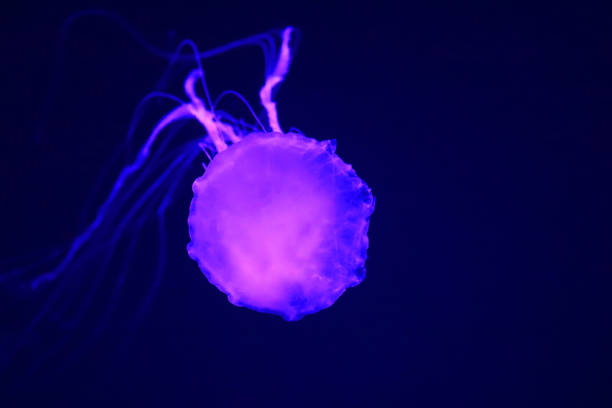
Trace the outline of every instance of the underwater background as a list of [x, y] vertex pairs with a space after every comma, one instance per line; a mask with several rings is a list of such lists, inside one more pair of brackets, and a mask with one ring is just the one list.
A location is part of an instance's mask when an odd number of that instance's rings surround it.
[[[329, 308], [295, 322], [233, 306], [204, 277], [186, 253], [188, 208], [193, 180], [202, 173], [197, 161], [180, 184], [167, 216], [167, 266], [159, 292], [136, 326], [134, 316], [153, 277], [159, 234], [155, 224], [145, 225], [131, 261], [125, 288], [107, 326], [90, 341], [99, 321], [94, 318], [75, 328], [46, 323], [25, 350], [8, 364], [12, 345], [46, 294], [0, 284], [1, 406], [205, 406], [218, 407], [303, 406], [426, 407], [609, 406], [610, 363], [605, 351], [610, 343], [608, 276], [611, 270], [612, 70], [612, 14], [602, 7], [470, 6], [455, 3], [427, 6], [373, 2], [359, 6], [354, 2], [200, 2], [189, 4], [104, 6], [121, 17], [145, 40], [169, 52], [182, 38], [190, 38], [203, 50], [272, 29], [295, 26], [301, 36], [291, 68], [277, 96], [280, 121], [320, 140], [337, 139], [337, 152], [372, 189], [377, 201], [370, 223], [367, 277]], [[61, 78], [53, 91], [58, 40], [65, 18], [84, 8], [79, 2], [56, 2], [51, 5], [12, 5], [0, 16], [2, 61], [0, 160], [0, 260], [20, 256], [28, 262], [57, 243], [70, 241], [81, 230], [80, 216], [101, 173], [117, 174], [117, 161], [107, 165], [125, 138], [135, 106], [155, 85], [165, 69], [165, 61], [152, 55], [117, 24], [105, 18], [78, 19], [62, 42]], [[240, 91], [261, 114], [256, 95], [264, 77], [262, 51], [250, 46], [203, 62], [212, 94], [231, 88]], [[168, 89], [181, 96], [182, 75], [168, 77]], [[105, 178], [89, 206], [95, 209], [113, 176]], [[155, 108], [140, 119], [145, 130], [158, 118]], [[49, 355], [50, 342], [65, 339], [62, 349]], [[103, 299], [92, 306], [94, 314], [106, 307]], [[111, 292], [113, 271], [101, 291]], [[187, 135], [197, 135], [197, 127], [187, 128]]]

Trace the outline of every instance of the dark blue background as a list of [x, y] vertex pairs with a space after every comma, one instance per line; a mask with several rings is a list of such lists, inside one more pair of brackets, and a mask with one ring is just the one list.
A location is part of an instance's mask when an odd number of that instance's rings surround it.
[[[367, 280], [345, 293], [333, 307], [295, 323], [232, 306], [203, 277], [183, 249], [188, 239], [185, 222], [190, 179], [177, 197], [169, 227], [169, 266], [160, 292], [127, 351], [120, 351], [128, 315], [115, 314], [115, 322], [79, 362], [58, 373], [62, 357], [51, 359], [30, 378], [19, 376], [45, 346], [45, 338], [2, 375], [0, 405], [87, 406], [267, 406], [608, 406], [611, 371], [605, 352], [610, 343], [607, 275], [611, 269], [610, 175], [612, 168], [612, 13], [599, 8], [467, 7], [463, 5], [431, 7], [323, 2], [314, 5], [249, 3], [231, 4], [220, 1], [171, 6], [108, 7], [128, 20], [148, 41], [165, 49], [187, 36], [204, 49], [287, 24], [300, 28], [302, 37], [291, 71], [278, 96], [281, 121], [319, 139], [337, 138], [338, 152], [373, 189], [378, 204], [371, 221]], [[2, 258], [27, 253], [73, 237], [78, 231], [77, 216], [102, 168], [123, 138], [134, 106], [159, 78], [165, 63], [149, 54], [113, 23], [96, 18], [75, 23], [66, 44], [63, 78], [43, 123], [57, 39], [63, 20], [82, 6], [56, 5], [5, 11], [2, 16], [2, 79], [0, 155]], [[211, 61], [208, 79], [214, 93], [232, 86], [254, 103], [264, 61], [254, 48]], [[3, 287], [1, 305], [3, 348], [30, 316], [35, 299]], [[137, 262], [131, 279], [150, 279], [151, 271]], [[48, 336], [80, 338], [79, 330], [66, 333], [48, 327]], [[142, 247], [158, 243], [152, 228]], [[32, 141], [42, 122], [39, 143]]]

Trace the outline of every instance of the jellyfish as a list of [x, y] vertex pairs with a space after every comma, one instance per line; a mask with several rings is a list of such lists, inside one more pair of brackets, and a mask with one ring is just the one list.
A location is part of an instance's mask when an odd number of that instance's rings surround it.
[[[152, 52], [164, 55], [173, 63], [185, 59], [181, 49], [190, 48], [196, 67], [187, 74], [183, 85], [185, 99], [158, 91], [151, 92], [140, 104], [160, 98], [175, 104], [155, 125], [134, 158], [123, 167], [93, 218], [73, 241], [44, 262], [52, 266], [28, 280], [28, 287], [34, 291], [55, 285], [28, 328], [32, 330], [43, 318], [63, 311], [59, 299], [69, 280], [87, 272], [80, 265], [95, 259], [98, 271], [70, 322], [79, 324], [101, 281], [114, 253], [128, 230], [137, 235], [148, 217], [155, 213], [159, 225], [160, 247], [168, 245], [164, 227], [165, 213], [181, 179], [192, 165], [201, 157], [203, 172], [192, 184], [193, 193], [186, 224], [190, 239], [186, 246], [186, 254], [194, 260], [205, 278], [223, 293], [232, 304], [259, 312], [277, 315], [288, 321], [295, 321], [329, 307], [349, 288], [357, 285], [364, 279], [368, 245], [368, 229], [375, 202], [371, 189], [336, 153], [336, 141], [314, 139], [295, 129], [285, 132], [280, 124], [274, 96], [288, 73], [294, 50], [292, 46], [295, 28], [288, 28], [252, 37], [201, 53], [192, 41], [184, 40], [170, 56], [152, 48]], [[213, 101], [207, 87], [202, 60], [245, 45], [258, 45], [264, 50], [266, 74], [258, 96], [263, 109], [261, 119], [243, 96], [232, 90], [225, 91]], [[169, 151], [168, 144], [177, 128], [186, 121], [194, 121], [202, 127], [203, 135]], [[251, 117], [237, 118], [218, 109], [219, 100], [228, 97], [238, 98], [248, 109]], [[159, 285], [159, 278], [165, 265], [164, 253], [160, 250], [156, 277], [140, 310], [146, 309]], [[124, 264], [116, 280], [108, 305], [115, 303], [130, 268]], [[24, 275], [23, 269], [0, 276], [0, 282]], [[136, 239], [128, 239], [121, 250], [129, 257]], [[108, 320], [113, 306], [109, 306], [102, 320]]]

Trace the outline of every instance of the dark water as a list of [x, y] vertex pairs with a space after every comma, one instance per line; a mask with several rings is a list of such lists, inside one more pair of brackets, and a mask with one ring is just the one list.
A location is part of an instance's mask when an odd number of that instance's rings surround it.
[[[160, 48], [168, 49], [187, 36], [204, 49], [291, 23], [301, 30], [301, 40], [291, 70], [278, 96], [280, 122], [318, 139], [337, 139], [339, 153], [373, 189], [377, 202], [371, 225], [366, 280], [345, 293], [333, 307], [294, 323], [232, 306], [201, 274], [185, 253], [190, 182], [202, 172], [196, 163], [188, 173], [168, 214], [168, 264], [158, 294], [138, 326], [132, 330], [133, 316], [154, 276], [159, 234], [155, 224], [144, 224], [126, 285], [107, 327], [76, 359], [69, 359], [100, 321], [92, 316], [74, 329], [48, 322], [1, 375], [1, 406], [311, 406], [484, 406], [608, 406], [611, 374], [605, 351], [611, 340], [606, 278], [612, 267], [610, 174], [612, 169], [612, 16], [608, 10], [593, 8], [418, 7], [342, 4], [296, 5], [199, 3], [189, 6], [108, 7], [129, 21], [135, 31]], [[66, 39], [57, 90], [47, 104], [61, 23], [81, 6], [63, 3], [45, 7], [4, 10], [2, 17], [0, 176], [1, 258], [26, 255], [69, 240], [79, 231], [78, 216], [103, 168], [121, 143], [136, 104], [158, 82], [166, 63], [150, 54], [117, 25], [102, 18], [77, 20]], [[241, 92], [255, 105], [263, 74], [262, 54], [253, 47], [212, 60], [205, 66], [212, 94], [230, 88]], [[0, 315], [3, 357], [46, 295], [2, 286]], [[121, 265], [115, 262], [101, 288], [108, 296]], [[170, 76], [168, 87], [179, 95], [182, 75]], [[62, 350], [41, 361], [57, 339], [65, 341]], [[155, 123], [156, 109], [141, 118], [144, 128]], [[93, 303], [93, 313], [103, 311], [106, 299]], [[130, 252], [125, 241], [117, 252]]]

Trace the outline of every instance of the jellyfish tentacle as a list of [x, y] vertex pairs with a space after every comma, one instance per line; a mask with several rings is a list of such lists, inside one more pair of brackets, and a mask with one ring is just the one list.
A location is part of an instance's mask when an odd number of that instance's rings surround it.
[[[220, 125], [214, 113], [214, 104], [209, 100], [210, 110], [206, 107], [202, 99], [198, 97], [195, 91], [195, 84], [199, 78], [206, 88], [203, 71], [201, 67], [191, 71], [184, 83], [184, 88], [185, 92], [191, 101], [186, 107], [192, 116], [196, 118], [204, 127], [218, 152], [224, 151], [228, 147], [221, 135]], [[230, 130], [226, 128], [225, 131], [232, 135], [229, 137], [237, 140], [237, 136]]]
[[[166, 211], [170, 203], [171, 197], [174, 196], [173, 192], [178, 188], [179, 182], [189, 167], [184, 165], [175, 181], [170, 187], [168, 191], [157, 210], [157, 217], [159, 233], [159, 248], [157, 265], [153, 281], [143, 301], [131, 321], [129, 334], [127, 333], [125, 342], [126, 346], [129, 344], [130, 339], [136, 330], [140, 325], [146, 313], [159, 290], [166, 267], [166, 254], [165, 250], [167, 241], [166, 220], [165, 222]], [[189, 153], [185, 161], [190, 164], [197, 156], [199, 152], [195, 150], [195, 153]]]
[[233, 128], [229, 125], [217, 120], [217, 126], [219, 129], [222, 135], [226, 136], [226, 140], [230, 141], [232, 143], [236, 143], [242, 139], [236, 134], [236, 133]]
[[[110, 262], [110, 257], [114, 252], [117, 242], [121, 235], [123, 230], [135, 212], [142, 207], [149, 198], [152, 192], [159, 187], [161, 181], [167, 177], [167, 175], [180, 159], [182, 155], [172, 163], [160, 177], [157, 183], [150, 187], [131, 208], [131, 210], [121, 219], [117, 221], [118, 227], [113, 236], [107, 243], [105, 247], [108, 255], [103, 264], [106, 265]], [[36, 326], [37, 322], [43, 319], [48, 311], [53, 307], [56, 314], [63, 314], [62, 310], [56, 306], [57, 296], [53, 293], [42, 306], [30, 325], [33, 329]], [[87, 309], [91, 299], [87, 299], [94, 296], [97, 288], [96, 282], [99, 282], [107, 268], [104, 265], [99, 271], [94, 278], [92, 286], [86, 295], [81, 310]], [[161, 153], [171, 139], [167, 138], [161, 145], [159, 150], [150, 158], [154, 161], [158, 160]], [[133, 186], [122, 192], [127, 197], [132, 196], [135, 192], [135, 187]], [[133, 184], [138, 185], [142, 184], [146, 175], [142, 173], [137, 179], [133, 181]], [[53, 290], [61, 293], [66, 280]], [[86, 256], [83, 254], [78, 254], [72, 262], [77, 261]], [[72, 326], [77, 326], [73, 323], [79, 320], [79, 312], [73, 319]]]
[[[177, 126], [172, 129], [170, 134], [160, 143], [160, 145], [156, 151], [150, 158], [148, 167], [153, 165], [151, 163], [159, 161], [163, 153], [173, 137], [177, 133], [181, 126]], [[104, 267], [99, 269], [90, 288], [85, 297], [81, 309], [86, 310], [93, 297], [96, 292], [104, 272], [108, 268]], [[138, 187], [144, 183], [147, 176], [147, 170], [146, 168], [141, 171], [139, 176], [131, 182], [129, 186], [122, 192], [123, 196], [126, 199], [135, 195]], [[114, 253], [114, 244], [115, 240], [111, 239], [106, 245], [107, 250], [106, 252], [110, 254]], [[68, 325], [68, 327], [74, 327], [78, 324], [74, 323], [80, 321], [77, 314]], [[55, 313], [59, 315], [63, 314], [63, 310], [55, 308]], [[117, 214], [120, 212], [118, 207], [114, 212]], [[113, 214], [109, 214], [108, 218], [113, 217]], [[110, 260], [109, 260], [105, 261], [107, 265]], [[115, 218], [112, 218], [108, 221], [112, 221]], [[119, 203], [115, 205], [121, 205]]]
[[[212, 103], [204, 79], [204, 75], [199, 58], [196, 58], [198, 69], [192, 71], [185, 82], [185, 91], [191, 100], [190, 104], [182, 104], [163, 117], [154, 128], [136, 159], [122, 170], [114, 184], [110, 194], [99, 209], [95, 219], [84, 231], [75, 238], [66, 254], [55, 268], [33, 280], [31, 284], [32, 289], [36, 289], [45, 282], [54, 280], [69, 264], [74, 258], [77, 253], [101, 224], [108, 208], [114, 200], [128, 177], [140, 169], [148, 157], [151, 149], [159, 133], [172, 123], [178, 120], [190, 117], [196, 117], [206, 128], [218, 151], [226, 150], [227, 146], [219, 136], [218, 128], [215, 124], [215, 117], [213, 112], [206, 109], [203, 102], [195, 93], [195, 81], [200, 78], [203, 84], [205, 93], [212, 110]], [[174, 98], [170, 95], [161, 93], [152, 93], [149, 97], [145, 97], [145, 102], [150, 97], [164, 97], [182, 102], [179, 98]], [[184, 43], [191, 46], [195, 55], [200, 55], [197, 49], [191, 40], [185, 40]]]
[[99, 209], [95, 218], [84, 231], [75, 238], [66, 254], [57, 266], [50, 271], [34, 279], [31, 284], [32, 289], [36, 289], [45, 282], [54, 280], [70, 263], [84, 244], [88, 241], [91, 236], [100, 226], [110, 206], [114, 201], [129, 176], [141, 169], [149, 155], [152, 146], [160, 132], [171, 123], [184, 118], [192, 116], [192, 111], [189, 105], [181, 105], [173, 110], [158, 122], [135, 160], [121, 171], [109, 195]]
[[220, 134], [218, 123], [213, 113], [209, 111], [201, 104], [189, 104], [188, 108], [192, 116], [196, 118], [204, 127], [206, 129], [208, 136], [212, 141], [217, 151], [220, 152], [227, 149], [227, 145]]
[[272, 98], [272, 92], [273, 88], [282, 82], [288, 71], [291, 60], [291, 55], [289, 43], [293, 27], [286, 27], [282, 33], [282, 42], [280, 51], [277, 59], [275, 68], [271, 73], [267, 75], [263, 86], [260, 91], [259, 95], [262, 103], [267, 113], [269, 125], [274, 132], [283, 133], [279, 123], [276, 105]]
[[[67, 332], [61, 338], [51, 345], [49, 350], [47, 351], [30, 366], [28, 371], [30, 375], [34, 375], [39, 370], [43, 367], [46, 362], [58, 354], [71, 338]], [[55, 367], [59, 373], [78, 357], [82, 351], [86, 349], [84, 342], [81, 342], [75, 350], [71, 350], [69, 355], [62, 359], [63, 360], [61, 366]], [[64, 326], [65, 329], [75, 330], [81, 322], [86, 312], [89, 308], [83, 304], [75, 317]], [[128, 254], [132, 253], [136, 243], [138, 234], [142, 227], [146, 218], [145, 216], [141, 216], [137, 222], [128, 246]], [[111, 260], [113, 251], [117, 244], [116, 242], [111, 246], [112, 250], [107, 251], [105, 260], [99, 270], [102, 271], [106, 270]], [[122, 269], [126, 269], [129, 262], [125, 262]], [[121, 273], [120, 277], [124, 277], [125, 273]], [[119, 279], [116, 285], [119, 285]]]
[[240, 93], [233, 90], [225, 90], [215, 99], [214, 104], [215, 109], [217, 106], [224, 97], [228, 95], [232, 95], [238, 98], [247, 108], [263, 132], [267, 132], [263, 124], [259, 118], [255, 113], [253, 109], [246, 99]]
[[[117, 228], [109, 241], [109, 248], [106, 259], [100, 270], [105, 270], [123, 233], [128, 224], [145, 204], [147, 204], [154, 193], [159, 191], [159, 187], [164, 183], [177, 167], [182, 167], [181, 173], [185, 171], [191, 161], [199, 154], [199, 150], [195, 149], [187, 149], [187, 151], [175, 158], [169, 166], [151, 186], [146, 190], [135, 204], [130, 209], [130, 211], [119, 220]], [[27, 343], [29, 336], [34, 330], [49, 314], [61, 295], [68, 280], [63, 278], [60, 283], [53, 291], [41, 307], [17, 342], [14, 348], [14, 354], [18, 353]], [[108, 320], [113, 307], [114, 298], [118, 297], [127, 269], [125, 265], [115, 286], [110, 303], [106, 308], [104, 321]], [[77, 313], [77, 314], [70, 323], [73, 325], [78, 323], [84, 316], [86, 309], [90, 302], [86, 302]], [[52, 351], [61, 346], [61, 342], [56, 344]], [[98, 329], [94, 334], [98, 334], [102, 331]], [[188, 146], [195, 146], [195, 143], [189, 143]], [[89, 293], [88, 296], [93, 296], [93, 293]]]
[[[159, 177], [142, 195], [133, 205], [123, 217], [122, 219], [118, 220], [117, 227], [110, 240], [110, 253], [114, 253], [114, 249], [118, 244], [120, 238], [130, 222], [142, 209], [151, 199], [154, 194], [159, 191], [160, 186], [171, 176], [176, 168], [182, 166], [179, 175], [183, 174], [195, 156], [195, 154], [199, 154], [199, 150], [187, 147], [186, 152], [179, 154]], [[194, 142], [189, 142], [187, 146], [194, 146]], [[174, 188], [166, 193], [171, 194]], [[121, 282], [125, 279], [122, 278], [117, 281]], [[81, 310], [81, 315], [85, 313]], [[181, 177], [176, 178], [180, 180]], [[84, 306], [88, 304], [87, 302]]]
[[[131, 336], [138, 326], [156, 295], [160, 286], [166, 266], [166, 255], [165, 251], [166, 245], [165, 213], [178, 186], [190, 164], [201, 152], [197, 149], [189, 149], [177, 157], [163, 174], [155, 185], [151, 186], [144, 196], [148, 196], [157, 191], [163, 180], [172, 175], [174, 179], [168, 190], [164, 192], [162, 201], [157, 207], [158, 224], [160, 236], [158, 259], [153, 281], [142, 303], [135, 314], [130, 325], [130, 331], [125, 337], [124, 343], [128, 343]], [[105, 331], [111, 319], [112, 314], [116, 308], [128, 270], [129, 262], [124, 262], [122, 270], [117, 279], [108, 302], [103, 313], [101, 320], [94, 330], [63, 365], [62, 367], [67, 368], [88, 350], [99, 336]], [[137, 240], [138, 233], [147, 217], [145, 215], [138, 218], [136, 222], [136, 228], [133, 232], [133, 237], [130, 241], [128, 253], [131, 255]], [[117, 245], [119, 239], [130, 218], [129, 213], [121, 223], [119, 229], [114, 235], [113, 246]], [[138, 213], [147, 200], [140, 199], [129, 212], [133, 215]], [[178, 170], [173, 171], [178, 165]]]
[[140, 118], [140, 114], [144, 108], [146, 104], [155, 99], [164, 99], [176, 102], [180, 106], [186, 104], [186, 102], [175, 96], [171, 94], [164, 92], [154, 91], [147, 94], [138, 104], [134, 110], [130, 123], [126, 137], [126, 143], [129, 147], [130, 144]]

